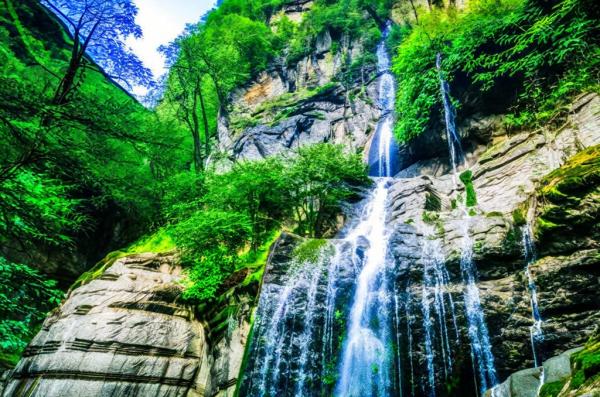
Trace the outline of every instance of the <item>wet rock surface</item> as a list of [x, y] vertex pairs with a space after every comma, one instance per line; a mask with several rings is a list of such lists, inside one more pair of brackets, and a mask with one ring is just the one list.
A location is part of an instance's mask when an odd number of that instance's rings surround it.
[[[526, 259], [524, 236], [526, 226], [548, 213], [548, 201], [541, 198], [544, 178], [565, 165], [575, 155], [600, 143], [600, 97], [587, 94], [574, 103], [568, 123], [560, 129], [523, 132], [508, 136], [499, 126], [499, 117], [475, 116], [466, 122], [467, 160], [477, 198], [477, 206], [464, 210], [465, 187], [453, 174], [447, 160], [428, 153], [417, 153], [410, 161], [416, 161], [390, 181], [387, 213], [390, 265], [386, 278], [394, 292], [387, 300], [386, 309], [393, 312], [394, 353], [398, 358], [395, 373], [400, 375], [392, 381], [395, 392], [416, 396], [429, 395], [434, 388], [439, 396], [475, 395], [479, 387], [471, 349], [469, 312], [465, 310], [468, 292], [465, 285], [464, 254], [465, 234], [470, 240], [476, 287], [493, 356], [496, 379], [506, 396], [535, 396], [540, 384], [540, 369], [534, 369], [534, 347], [539, 362], [584, 344], [595, 331], [600, 320], [597, 292], [600, 288], [598, 237], [593, 225], [598, 209], [597, 178], [586, 179], [586, 186], [562, 219], [571, 234], [536, 234], [538, 257]], [[327, 323], [325, 271], [319, 277], [316, 290], [315, 316], [310, 318], [316, 330], [308, 349], [313, 360], [319, 363], [307, 376], [316, 386], [305, 395], [318, 395], [338, 380], [329, 378], [322, 363], [323, 334], [343, 335], [346, 325]], [[300, 375], [297, 359], [301, 348], [303, 327], [296, 320], [305, 321], [308, 299], [303, 298], [289, 306], [289, 320], [284, 321], [286, 331], [279, 335], [287, 341], [286, 352], [274, 371], [288, 371], [290, 383], [265, 390], [285, 390], [284, 395], [293, 395]], [[262, 305], [273, 305], [282, 295], [291, 273], [290, 262], [294, 247], [301, 243], [288, 236], [277, 248], [265, 276]], [[341, 265], [336, 271], [340, 287], [353, 292], [360, 269]], [[535, 285], [541, 318], [541, 337], [532, 344], [533, 316], [531, 282]], [[353, 295], [349, 292], [332, 307], [338, 317], [344, 319]], [[547, 362], [549, 376], [557, 376], [566, 369], [556, 359]], [[258, 395], [266, 384], [249, 386], [250, 395]], [[339, 359], [341, 345], [331, 350], [330, 360]], [[353, 255], [364, 255], [365, 249], [357, 246]], [[250, 373], [256, 370], [265, 361], [259, 358]], [[525, 271], [528, 263], [531, 280]], [[266, 380], [273, 374], [267, 370]]]
[[[551, 213], [548, 201], [542, 199], [539, 192], [544, 188], [543, 178], [567, 163], [572, 156], [586, 148], [593, 153], [600, 140], [600, 98], [588, 95], [575, 102], [569, 123], [557, 131], [539, 131], [495, 139], [496, 143], [478, 151], [477, 162], [470, 161], [478, 204], [469, 217], [452, 201], [464, 199], [464, 186], [443, 171], [445, 165], [430, 161], [428, 165], [400, 174], [391, 190], [389, 223], [393, 226], [390, 243], [396, 264], [396, 278], [410, 291], [408, 304], [410, 316], [402, 320], [411, 328], [414, 377], [422, 384], [427, 378], [428, 353], [420, 342], [426, 338], [423, 293], [431, 297], [434, 293], [430, 286], [424, 284], [424, 268], [428, 255], [423, 250], [423, 240], [439, 241], [450, 280], [442, 287], [453, 299], [460, 343], [454, 345], [452, 353], [459, 370], [447, 375], [436, 375], [440, 394], [444, 395], [444, 388], [449, 382], [459, 386], [446, 395], [467, 395], [473, 392], [472, 372], [460, 370], [460, 362], [470, 366], [468, 331], [464, 310], [464, 288], [460, 263], [465, 218], [469, 223], [469, 235], [473, 240], [473, 259], [478, 271], [477, 285], [489, 333], [499, 381], [521, 368], [523, 376], [514, 376], [506, 387], [513, 391], [509, 395], [536, 395], [535, 371], [526, 369], [534, 366], [531, 339], [532, 313], [522, 238], [523, 226], [515, 216], [515, 211], [525, 217], [533, 213], [533, 217]], [[538, 354], [544, 359], [584, 344], [595, 331], [599, 322], [600, 309], [596, 296], [600, 289], [597, 223], [598, 179], [594, 176], [586, 179], [585, 187], [564, 216], [559, 216], [563, 223], [562, 233], [541, 235], [538, 242], [539, 258], [530, 267], [541, 311], [543, 339], [537, 342]], [[435, 368], [443, 368], [443, 357], [439, 347], [443, 340], [439, 319], [432, 311], [430, 319], [434, 323]], [[427, 210], [430, 195], [439, 197], [441, 210], [436, 211]], [[454, 324], [449, 316], [444, 324], [451, 330]]]

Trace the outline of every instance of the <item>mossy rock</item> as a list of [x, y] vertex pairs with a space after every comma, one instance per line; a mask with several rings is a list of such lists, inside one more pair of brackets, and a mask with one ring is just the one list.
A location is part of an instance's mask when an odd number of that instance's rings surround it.
[[465, 203], [467, 207], [473, 207], [477, 204], [477, 200], [475, 191], [472, 180], [473, 174], [471, 170], [466, 170], [460, 174], [459, 178], [465, 187], [466, 193], [466, 201]]
[[558, 202], [569, 201], [574, 199], [577, 201], [580, 196], [588, 190], [597, 186], [600, 182], [600, 145], [596, 145], [581, 152], [569, 159], [566, 164], [547, 175], [540, 183], [542, 187], [541, 192], [541, 196], [546, 199], [553, 202]]
[[541, 387], [539, 394], [539, 397], [557, 397], [563, 388], [566, 383], [568, 379], [563, 379], [557, 381], [545, 384]]
[[132, 255], [151, 252], [158, 254], [173, 251], [176, 247], [171, 237], [166, 229], [160, 229], [152, 234], [141, 238], [125, 249], [111, 252], [106, 257], [101, 260], [89, 270], [84, 273], [74, 282], [70, 288], [72, 290], [88, 283], [98, 278], [119, 259]]
[[321, 239], [308, 239], [296, 247], [293, 252], [293, 256], [298, 262], [303, 263], [316, 263], [323, 250], [327, 244], [327, 240]]
[[592, 238], [600, 231], [597, 227], [597, 219], [600, 214], [600, 144], [584, 150], [571, 158], [560, 168], [555, 170], [541, 180], [537, 195], [538, 207], [538, 215], [535, 226], [535, 234], [538, 241], [549, 240], [561, 245], [565, 240], [565, 236], [576, 237], [569, 240], [576, 240], [576, 238]]
[[573, 368], [577, 371], [573, 379], [573, 383], [576, 379], [584, 382], [587, 380], [600, 374], [600, 335], [597, 335], [589, 341], [584, 349], [579, 352], [574, 354], [571, 359]]

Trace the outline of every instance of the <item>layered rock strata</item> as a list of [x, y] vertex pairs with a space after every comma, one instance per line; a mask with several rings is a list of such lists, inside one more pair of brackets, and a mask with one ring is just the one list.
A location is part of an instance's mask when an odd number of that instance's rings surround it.
[[44, 323], [41, 330], [27, 348], [22, 359], [12, 373], [3, 395], [8, 396], [160, 396], [186, 396], [223, 395], [235, 385], [248, 327], [242, 324], [233, 331], [231, 337], [215, 346], [209, 345], [204, 325], [195, 318], [192, 309], [178, 302], [182, 289], [182, 270], [174, 254], [141, 254], [119, 259], [98, 278], [72, 291], [63, 305], [50, 315]]

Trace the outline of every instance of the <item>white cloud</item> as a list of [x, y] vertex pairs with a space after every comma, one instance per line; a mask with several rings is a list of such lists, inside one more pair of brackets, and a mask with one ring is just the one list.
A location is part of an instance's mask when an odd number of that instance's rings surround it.
[[[153, 73], [156, 79], [165, 73], [165, 59], [158, 51], [158, 47], [174, 40], [184, 29], [187, 23], [198, 22], [201, 16], [214, 7], [216, 0], [133, 0], [140, 10], [135, 20], [143, 30], [143, 39], [127, 38], [126, 43], [132, 50]], [[138, 94], [145, 91], [143, 87], [136, 87], [133, 93]]]

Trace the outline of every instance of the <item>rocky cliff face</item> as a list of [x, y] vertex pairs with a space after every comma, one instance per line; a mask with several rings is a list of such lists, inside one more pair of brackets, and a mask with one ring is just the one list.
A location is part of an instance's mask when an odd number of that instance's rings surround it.
[[[600, 310], [595, 294], [599, 287], [598, 275], [598, 233], [595, 226], [598, 214], [597, 179], [588, 178], [586, 186], [570, 194], [582, 196], [577, 207], [563, 208], [570, 216], [561, 217], [563, 224], [557, 235], [541, 226], [555, 207], [543, 194], [548, 177], [552, 177], [552, 171], [572, 167], [567, 160], [583, 149], [595, 154], [600, 140], [600, 99], [594, 95], [586, 95], [573, 104], [570, 121], [557, 131], [540, 130], [509, 136], [498, 136], [498, 130], [488, 136], [496, 136], [496, 143], [486, 148], [475, 148], [469, 161], [478, 204], [469, 221], [469, 233], [473, 240], [473, 259], [479, 274], [477, 285], [490, 336], [498, 375], [501, 380], [515, 370], [534, 366], [530, 332], [533, 325], [531, 298], [525, 267], [523, 236], [527, 212], [536, 226], [539, 257], [529, 268], [536, 287], [539, 307], [541, 311], [543, 338], [539, 343], [537, 355], [547, 358], [583, 344], [597, 330]], [[425, 335], [422, 302], [423, 291], [431, 290], [428, 296], [433, 297], [439, 285], [424, 286], [423, 270], [428, 256], [423, 250], [423, 239], [438, 241], [450, 276], [446, 288], [454, 299], [459, 334], [463, 339], [468, 334], [463, 308], [464, 286], [461, 277], [460, 251], [464, 235], [461, 209], [452, 209], [452, 201], [465, 196], [463, 184], [454, 185], [452, 177], [437, 160], [421, 162], [400, 174], [414, 177], [396, 179], [390, 202], [390, 224], [394, 225], [391, 243], [397, 265], [397, 278], [414, 296], [410, 305], [413, 318], [404, 319], [412, 324], [414, 336]], [[468, 363], [470, 354], [468, 338], [453, 348], [456, 359]], [[418, 343], [414, 348], [415, 363], [422, 373], [426, 373], [427, 353]], [[429, 197], [439, 197], [439, 209], [427, 210]], [[454, 372], [452, 382], [469, 383], [467, 375]], [[439, 383], [451, 381], [440, 376]], [[576, 225], [589, 225], [595, 224], [581, 229]], [[446, 320], [448, 329], [454, 325]], [[472, 128], [480, 136], [482, 131]], [[565, 228], [573, 233], [564, 233]]]
[[[600, 97], [592, 94], [581, 96], [572, 106], [568, 122], [560, 128], [506, 134], [499, 115], [472, 115], [459, 127], [477, 200], [467, 217], [460, 204], [466, 197], [465, 187], [452, 173], [442, 126], [400, 147], [402, 171], [390, 181], [386, 223], [389, 236], [389, 266], [385, 281], [394, 291], [383, 308], [391, 313], [395, 372], [390, 381], [392, 391], [406, 395], [429, 395], [433, 386], [439, 396], [473, 395], [478, 388], [470, 344], [462, 264], [465, 235], [470, 236], [479, 295], [499, 381], [505, 381], [494, 396], [517, 396], [516, 389], [530, 391], [542, 375], [534, 366], [534, 352], [555, 377], [569, 376], [563, 352], [584, 345], [600, 324], [600, 279], [598, 146], [600, 142]], [[123, 395], [140, 396], [232, 396], [240, 377], [240, 395], [264, 395], [266, 386], [272, 395], [328, 395], [333, 393], [356, 280], [360, 270], [350, 258], [363, 258], [369, 242], [358, 239], [355, 246], [341, 240], [307, 241], [285, 233], [274, 246], [263, 281], [260, 303], [252, 332], [248, 320], [254, 301], [243, 301], [244, 309], [230, 318], [215, 309], [210, 318], [197, 318], [191, 309], [180, 302], [182, 271], [174, 254], [144, 254], [119, 259], [98, 278], [72, 291], [63, 305], [49, 317], [6, 382], [5, 396]], [[294, 65], [276, 64], [232, 95], [232, 107], [218, 120], [220, 148], [231, 160], [264, 158], [302, 145], [331, 141], [367, 153], [381, 110], [377, 104], [376, 67], [368, 62], [350, 73], [348, 67], [366, 53], [361, 43], [341, 38], [338, 47], [327, 33], [320, 37], [314, 52]], [[532, 347], [531, 281], [535, 284], [543, 334]], [[529, 281], [524, 239], [529, 224], [534, 234], [538, 257], [529, 264]], [[283, 12], [297, 21], [313, 2], [294, 1]], [[395, 12], [396, 18], [411, 18], [407, 3]], [[243, 361], [246, 347], [249, 360]]]
[[[465, 200], [465, 186], [453, 176], [446, 158], [420, 152], [421, 159], [405, 169], [390, 182], [387, 226], [390, 236], [391, 263], [388, 276], [395, 292], [395, 301], [389, 301], [387, 309], [394, 312], [393, 331], [397, 337], [400, 379], [390, 380], [392, 389], [415, 395], [429, 395], [432, 381], [438, 395], [473, 395], [478, 386], [472, 356], [463, 267], [465, 235], [470, 237], [476, 274], [476, 284], [493, 355], [497, 379], [501, 382], [516, 370], [524, 370], [495, 391], [496, 396], [528, 396], [534, 384], [540, 388], [540, 369], [529, 369], [545, 360], [582, 345], [598, 330], [600, 310], [596, 297], [599, 288], [598, 255], [598, 145], [600, 141], [600, 97], [585, 94], [573, 104], [567, 125], [555, 130], [542, 129], [509, 135], [499, 127], [498, 116], [473, 118], [461, 129], [468, 148], [467, 161], [478, 202], [467, 218], [459, 203]], [[355, 281], [359, 270], [339, 258], [363, 255], [369, 243], [353, 248], [331, 239], [335, 258], [320, 259], [301, 277], [295, 277], [299, 270], [293, 264], [295, 247], [305, 244], [288, 236], [280, 244], [266, 274], [258, 313], [265, 316], [250, 347], [251, 361], [246, 371], [242, 390], [248, 395], [258, 395], [265, 390], [277, 390], [287, 396], [304, 389], [309, 395], [330, 394], [337, 380], [336, 373]], [[536, 324], [532, 311], [532, 285], [535, 285], [541, 318], [541, 334], [532, 346], [532, 329]], [[537, 257], [528, 259], [525, 250], [530, 226], [536, 231]], [[306, 350], [313, 364], [308, 368], [297, 358]], [[420, 148], [414, 144], [404, 146], [407, 152], [418, 153]]]
[[[342, 44], [333, 45], [332, 37], [327, 32], [318, 37], [314, 51], [294, 65], [276, 63], [250, 83], [232, 94], [232, 109], [219, 119], [219, 139], [221, 150], [227, 153], [234, 159], [256, 159], [283, 152], [302, 145], [323, 142], [338, 143], [355, 150], [366, 148], [380, 114], [377, 103], [376, 70], [374, 61], [360, 61], [366, 50], [360, 41], [355, 42], [343, 37], [338, 41]], [[297, 2], [297, 7], [288, 7], [287, 14], [298, 18], [298, 8], [306, 9], [311, 3]]]
[[3, 396], [183, 396], [226, 395], [234, 389], [249, 325], [242, 320], [234, 323], [230, 333], [219, 342], [209, 341], [206, 325], [196, 319], [191, 309], [177, 301], [183, 289], [181, 283], [182, 271], [174, 254], [142, 254], [119, 259], [98, 278], [72, 291], [63, 305], [48, 317], [39, 333], [27, 348], [22, 359], [10, 375]]

